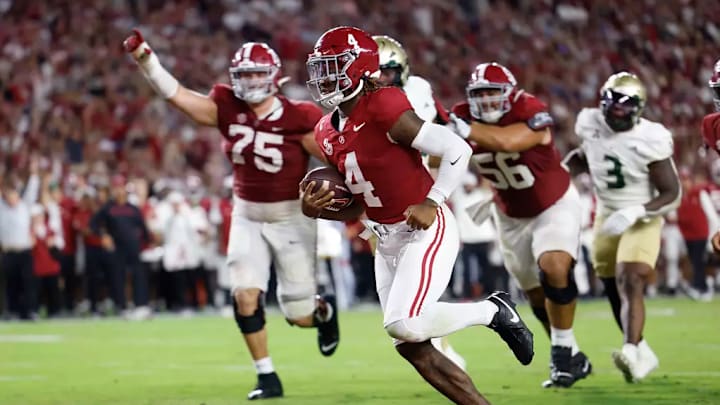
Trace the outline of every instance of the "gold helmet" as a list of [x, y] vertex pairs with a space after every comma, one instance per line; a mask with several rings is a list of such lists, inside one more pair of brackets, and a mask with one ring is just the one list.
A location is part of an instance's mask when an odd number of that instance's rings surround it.
[[409, 66], [407, 53], [398, 41], [386, 35], [372, 36], [378, 46], [379, 56], [379, 61], [380, 69], [397, 69], [399, 74], [396, 75], [391, 85], [400, 87], [404, 86], [408, 79], [409, 73]]
[[603, 113], [606, 122], [610, 128], [617, 132], [629, 131], [639, 120], [647, 99], [647, 95], [645, 87], [638, 77], [634, 74], [626, 72], [620, 72], [610, 76], [600, 90], [600, 107]]

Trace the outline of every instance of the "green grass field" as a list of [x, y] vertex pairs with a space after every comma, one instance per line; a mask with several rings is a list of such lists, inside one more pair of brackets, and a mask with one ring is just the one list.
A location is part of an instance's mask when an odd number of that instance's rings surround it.
[[[255, 382], [254, 372], [240, 335], [232, 320], [208, 316], [188, 319], [163, 317], [139, 324], [120, 320], [39, 322], [34, 324], [0, 323], [0, 404], [25, 405], [74, 404], [123, 404], [212, 405], [244, 403], [246, 394]], [[595, 373], [569, 390], [540, 388], [540, 384], [547, 377], [549, 344], [539, 325], [525, 306], [522, 313], [536, 335], [536, 358], [529, 367], [519, 365], [505, 345], [492, 331], [482, 327], [471, 328], [452, 336], [453, 346], [467, 359], [470, 373], [479, 389], [494, 404], [720, 404], [720, 303], [697, 303], [678, 299], [650, 301], [648, 305], [649, 321], [645, 335], [660, 358], [660, 368], [641, 384], [627, 385], [612, 364], [610, 352], [620, 346], [621, 338], [604, 301], [580, 303], [576, 333], [581, 346], [593, 362]], [[341, 313], [341, 346], [332, 358], [324, 358], [317, 352], [315, 331], [289, 327], [279, 315], [269, 317], [271, 354], [285, 387], [286, 397], [269, 403], [306, 404], [439, 404], [447, 402], [419, 377], [396, 353], [381, 327], [381, 315], [378, 311]]]

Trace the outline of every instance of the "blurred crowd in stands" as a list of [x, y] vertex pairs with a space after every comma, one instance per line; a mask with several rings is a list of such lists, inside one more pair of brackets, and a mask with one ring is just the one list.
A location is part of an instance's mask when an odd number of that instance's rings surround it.
[[[649, 95], [645, 115], [670, 127], [676, 140], [676, 162], [684, 171], [688, 189], [701, 189], [720, 180], [720, 169], [703, 147], [698, 133], [700, 118], [713, 108], [706, 84], [720, 45], [720, 2], [713, 0], [636, 1], [536, 0], [366, 0], [228, 0], [208, 1], [117, 0], [102, 2], [83, 0], [32, 1], [0, 0], [0, 180], [3, 192], [0, 221], [0, 242], [5, 259], [12, 256], [13, 266], [0, 269], [5, 314], [31, 319], [42, 304], [44, 314], [117, 312], [141, 319], [160, 307], [184, 312], [204, 307], [226, 305], [227, 280], [222, 280], [223, 254], [231, 205], [226, 179], [231, 170], [222, 153], [218, 130], [197, 127], [156, 97], [122, 49], [121, 42], [134, 26], [141, 30], [168, 69], [187, 87], [206, 93], [215, 82], [228, 82], [228, 66], [232, 53], [245, 41], [267, 41], [282, 57], [284, 74], [291, 78], [282, 91], [294, 98], [307, 98], [305, 59], [317, 36], [334, 25], [356, 25], [374, 34], [386, 34], [401, 40], [410, 56], [411, 72], [427, 78], [446, 107], [463, 98], [466, 78], [477, 63], [495, 60], [513, 70], [522, 87], [548, 102], [556, 122], [555, 139], [562, 153], [578, 143], [572, 131], [576, 112], [597, 103], [598, 89], [609, 74], [624, 69], [637, 73], [647, 86]], [[320, 249], [320, 261], [337, 289], [346, 289], [344, 305], [373, 298], [372, 256], [366, 242], [358, 238], [362, 225], [323, 224], [332, 246]], [[468, 228], [463, 236], [464, 247], [450, 294], [460, 298], [474, 297], [507, 284], [491, 224], [483, 229]], [[460, 200], [488, 190], [471, 174], [460, 192]], [[682, 286], [683, 276], [661, 277], [659, 284], [671, 292]], [[26, 251], [34, 258], [31, 271], [13, 269], [27, 267]], [[7, 220], [10, 212], [27, 216], [27, 221]], [[678, 252], [669, 262], [681, 262], [682, 249], [663, 249]], [[670, 244], [684, 244], [676, 231]], [[590, 278], [586, 294], [597, 292]], [[716, 226], [708, 216], [705, 228]]]

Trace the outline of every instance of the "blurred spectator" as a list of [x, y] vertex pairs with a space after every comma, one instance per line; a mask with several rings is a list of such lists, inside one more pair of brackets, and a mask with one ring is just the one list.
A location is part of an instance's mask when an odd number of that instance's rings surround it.
[[370, 243], [359, 236], [366, 227], [359, 221], [353, 221], [346, 223], [345, 237], [350, 241], [350, 261], [355, 277], [355, 297], [360, 300], [365, 301], [377, 301], [378, 299], [375, 287], [374, 258]]
[[[140, 253], [143, 242], [149, 240], [149, 234], [142, 215], [138, 207], [128, 202], [127, 185], [125, 178], [119, 174], [112, 178], [112, 199], [99, 209], [91, 221], [91, 229], [102, 236], [103, 247], [112, 254], [112, 270], [116, 285], [124, 286], [127, 272], [131, 275], [132, 282], [133, 300], [135, 307], [134, 312], [127, 314], [133, 319], [146, 319], [152, 314], [149, 305], [148, 276], [146, 269], [140, 264]], [[126, 311], [126, 303], [124, 291], [120, 291], [120, 296], [114, 298], [119, 305], [119, 311]]]
[[0, 246], [2, 250], [2, 263], [0, 267], [5, 274], [8, 311], [11, 316], [18, 316], [22, 319], [28, 320], [33, 318], [36, 305], [36, 295], [35, 282], [33, 274], [33, 258], [32, 254], [33, 240], [31, 232], [31, 209], [38, 197], [40, 184], [37, 172], [37, 166], [34, 162], [31, 166], [31, 173], [21, 197], [18, 183], [13, 179], [5, 180], [2, 185], [2, 201], [0, 201]]
[[696, 181], [687, 170], [680, 170], [683, 190], [683, 197], [680, 205], [677, 210], [678, 225], [684, 240], [692, 268], [693, 279], [692, 287], [689, 291], [691, 297], [709, 299], [705, 273], [708, 250], [708, 240], [710, 233], [710, 224], [714, 224], [713, 229], [717, 229], [718, 218], [706, 189], [706, 183]]
[[57, 259], [59, 251], [63, 247], [62, 236], [57, 234], [49, 225], [49, 216], [41, 204], [34, 204], [31, 209], [31, 229], [33, 241], [32, 255], [33, 259], [33, 273], [37, 281], [38, 304], [45, 303], [47, 316], [52, 317], [59, 315], [61, 307], [59, 276], [60, 276], [60, 265]]
[[492, 191], [487, 187], [480, 186], [476, 175], [469, 172], [463, 178], [461, 186], [449, 197], [457, 220], [461, 244], [460, 252], [462, 263], [460, 275], [455, 271], [454, 278], [460, 278], [454, 281], [454, 285], [460, 284], [461, 288], [459, 296], [463, 298], [472, 298], [476, 299], [497, 289], [506, 290], [506, 277], [502, 268], [491, 265], [489, 258], [490, 252], [497, 237], [497, 233], [491, 219], [480, 225], [476, 224], [466, 211], [465, 208], [481, 201], [492, 199]]

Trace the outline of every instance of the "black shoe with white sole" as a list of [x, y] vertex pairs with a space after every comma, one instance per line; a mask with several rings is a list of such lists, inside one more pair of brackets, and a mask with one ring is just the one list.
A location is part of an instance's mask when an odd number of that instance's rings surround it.
[[524, 365], [528, 365], [532, 360], [534, 355], [533, 340], [533, 334], [524, 323], [515, 309], [516, 305], [506, 292], [496, 291], [486, 299], [496, 304], [499, 309], [488, 326], [500, 335], [510, 348], [519, 362]]
[[264, 374], [258, 374], [258, 381], [256, 387], [248, 394], [247, 399], [252, 400], [281, 397], [283, 396], [283, 388], [278, 376], [275, 372]]
[[550, 379], [543, 382], [542, 386], [546, 388], [555, 387], [560, 387], [567, 388], [571, 386], [576, 382], [587, 377], [592, 371], [592, 365], [586, 355], [580, 351], [574, 355], [570, 356], [571, 349], [554, 345], [551, 349]]
[[339, 334], [338, 313], [335, 296], [331, 295], [324, 295], [318, 299], [325, 304], [325, 308], [321, 308], [318, 310], [331, 311], [331, 317], [326, 321], [321, 321], [319, 314], [316, 314], [316, 322], [318, 334], [318, 344], [320, 352], [325, 356], [331, 356], [335, 351], [339, 343]]

